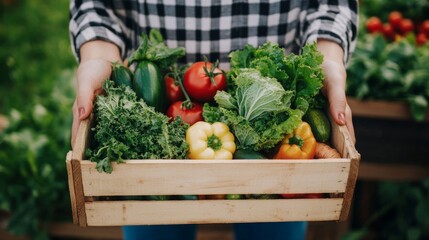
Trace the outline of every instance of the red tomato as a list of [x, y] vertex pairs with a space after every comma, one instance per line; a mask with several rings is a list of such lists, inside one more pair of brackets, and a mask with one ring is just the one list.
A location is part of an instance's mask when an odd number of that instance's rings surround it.
[[367, 31], [371, 33], [380, 32], [382, 31], [383, 27], [382, 21], [377, 17], [373, 16], [375, 17], [371, 17], [366, 21], [366, 25]]
[[192, 107], [191, 108], [187, 108], [183, 101], [178, 101], [174, 103], [168, 108], [168, 109], [166, 113], [167, 116], [173, 119], [174, 118], [178, 116], [180, 116], [184, 122], [185, 122], [191, 125], [199, 121], [203, 121], [202, 112], [202, 107], [200, 104], [196, 103], [192, 103]]
[[420, 33], [423, 33], [427, 35], [425, 36], [429, 38], [429, 20], [426, 20], [422, 22], [419, 29], [420, 31]]
[[397, 11], [393, 11], [389, 14], [388, 19], [389, 24], [394, 28], [394, 29], [399, 30], [399, 27], [401, 23], [402, 19], [403, 18], [401, 13]]
[[214, 64], [207, 62], [200, 61], [193, 64], [187, 69], [184, 75], [184, 86], [188, 94], [192, 100], [200, 102], [209, 102], [213, 100], [214, 96], [218, 90], [226, 90], [226, 77], [224, 73]]
[[419, 33], [416, 37], [416, 44], [419, 46], [423, 45], [427, 43], [428, 39], [426, 35], [427, 34], [421, 33]]
[[406, 35], [408, 33], [413, 31], [414, 30], [414, 26], [413, 22], [409, 19], [402, 19], [401, 24], [400, 22], [399, 30], [402, 35]]
[[388, 23], [383, 25], [383, 35], [384, 35], [386, 39], [393, 40], [395, 37], [395, 33], [393, 28], [391, 24]]
[[185, 97], [179, 85], [176, 85], [175, 82], [174, 78], [169, 76], [165, 76], [164, 78], [166, 87], [167, 94], [167, 98], [168, 98], [170, 104], [185, 99]]

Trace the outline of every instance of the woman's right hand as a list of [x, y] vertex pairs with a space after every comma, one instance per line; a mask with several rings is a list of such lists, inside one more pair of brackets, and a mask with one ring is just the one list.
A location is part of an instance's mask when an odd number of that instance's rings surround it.
[[102, 88], [103, 82], [110, 77], [112, 69], [111, 62], [120, 61], [119, 49], [112, 43], [100, 41], [93, 41], [83, 44], [80, 51], [81, 55], [81, 61], [78, 68], [76, 78], [76, 98], [72, 110], [73, 114], [72, 133], [71, 143], [73, 148], [76, 140], [77, 131], [81, 121], [87, 118], [93, 110], [93, 104], [95, 97], [103, 91]]

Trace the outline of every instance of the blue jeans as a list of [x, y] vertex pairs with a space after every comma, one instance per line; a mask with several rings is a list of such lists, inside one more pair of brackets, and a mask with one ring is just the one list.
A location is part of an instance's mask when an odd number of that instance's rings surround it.
[[[307, 222], [281, 222], [279, 223], [244, 223], [234, 224], [235, 240], [303, 240], [306, 238]], [[196, 225], [190, 224], [185, 225], [164, 225], [142, 226], [127, 226], [123, 227], [124, 240], [194, 240], [196, 235]]]

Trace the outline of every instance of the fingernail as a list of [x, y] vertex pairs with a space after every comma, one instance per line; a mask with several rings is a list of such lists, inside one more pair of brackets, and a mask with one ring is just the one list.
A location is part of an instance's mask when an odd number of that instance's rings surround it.
[[343, 113], [339, 113], [338, 116], [338, 120], [339, 120], [341, 124], [345, 124], [346, 122], [345, 118], [345, 114]]
[[79, 109], [79, 118], [83, 118], [82, 117], [85, 113], [85, 109], [82, 107], [80, 108]]

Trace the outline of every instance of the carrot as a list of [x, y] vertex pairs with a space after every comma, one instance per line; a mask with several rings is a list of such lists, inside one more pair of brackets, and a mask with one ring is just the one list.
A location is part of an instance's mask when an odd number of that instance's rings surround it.
[[317, 142], [319, 143], [316, 144], [316, 150], [314, 158], [318, 159], [331, 158], [341, 158], [341, 156], [337, 150], [333, 148], [326, 144]]

